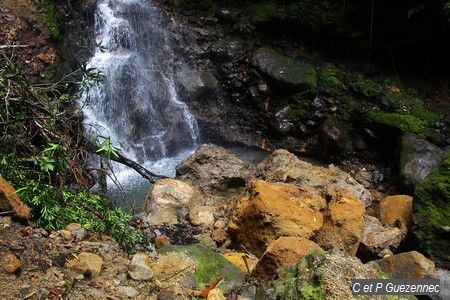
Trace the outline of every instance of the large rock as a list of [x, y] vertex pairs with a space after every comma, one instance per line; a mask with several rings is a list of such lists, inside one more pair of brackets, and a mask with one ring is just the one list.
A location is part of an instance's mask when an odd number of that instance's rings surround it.
[[28, 206], [21, 201], [14, 188], [0, 175], [0, 211], [13, 211], [14, 215], [20, 218], [28, 219], [30, 214], [30, 210]]
[[252, 65], [254, 66], [265, 75], [269, 77], [273, 80], [279, 83], [296, 87], [313, 88], [315, 89], [317, 85], [317, 81], [315, 69], [310, 65], [306, 63], [294, 60], [279, 53], [272, 49], [267, 47], [264, 47], [257, 50], [254, 54], [251, 61]]
[[250, 196], [241, 198], [234, 207], [229, 228], [239, 244], [241, 244], [248, 250], [260, 258], [265, 251], [268, 244], [282, 236], [289, 236], [309, 238], [322, 226], [323, 216], [319, 210], [324, 208], [326, 204], [325, 200], [318, 194], [309, 188], [281, 183], [269, 183], [259, 180], [251, 183]]
[[[179, 246], [169, 245], [162, 247], [159, 251], [160, 254], [165, 255], [169, 255], [172, 253], [182, 254], [186, 256], [195, 263], [195, 267], [187, 269], [184, 275], [184, 279], [180, 281], [186, 283], [191, 282], [195, 285], [191, 288], [201, 289], [210, 284], [219, 277], [223, 278], [216, 287], [220, 289], [226, 294], [240, 287], [244, 284], [245, 278], [244, 273], [236, 266], [220, 255], [200, 244], [195, 244], [193, 245]], [[181, 271], [185, 271], [183, 268]]]
[[413, 197], [406, 195], [397, 195], [393, 196], [389, 196], [381, 200], [380, 205], [380, 219], [383, 224], [388, 226], [401, 228], [405, 232], [408, 227], [412, 224], [413, 202]]
[[317, 166], [305, 161], [300, 160], [293, 154], [285, 150], [279, 149], [274, 152], [257, 166], [257, 175], [265, 180], [278, 182], [278, 181], [294, 183], [300, 184], [314, 188], [325, 193], [329, 190], [338, 189], [344, 189], [351, 193], [367, 207], [372, 203], [373, 197], [370, 192], [348, 174], [342, 171], [338, 168], [332, 165], [325, 167]]
[[152, 266], [152, 261], [150, 257], [146, 254], [144, 253], [138, 253], [133, 256], [129, 266], [128, 273], [131, 278], [135, 280], [142, 281], [147, 281], [153, 278], [154, 274], [151, 270]]
[[70, 260], [67, 262], [66, 267], [71, 270], [82, 273], [84, 275], [89, 275], [95, 278], [96, 277], [100, 276], [101, 271], [103, 264], [103, 258], [98, 255], [93, 253], [85, 252], [81, 252], [76, 259]]
[[323, 225], [315, 237], [315, 241], [322, 247], [325, 249], [335, 249], [347, 252], [351, 255], [355, 255], [361, 241], [365, 215], [365, 209], [361, 202], [350, 193], [344, 190], [337, 191], [329, 203], [329, 208], [325, 215], [326, 215]]
[[450, 272], [449, 270], [441, 269], [436, 269], [436, 279], [440, 279], [441, 289], [441, 295], [439, 296], [432, 296], [431, 298], [434, 300], [443, 300], [450, 299]]
[[307, 239], [298, 237], [280, 237], [280, 238], [271, 243], [257, 264], [253, 274], [259, 278], [268, 279], [277, 272], [279, 268], [290, 266], [296, 263], [310, 252], [315, 250], [317, 251], [321, 250], [320, 246], [313, 242]]
[[190, 208], [202, 204], [204, 201], [199, 191], [194, 187], [187, 183], [173, 179], [160, 179], [150, 189], [144, 203], [144, 211], [150, 214], [149, 215], [146, 220], [146, 221], [152, 224], [163, 224], [161, 223], [173, 224], [177, 224], [177, 215], [180, 210], [184, 208]]
[[386, 249], [390, 250], [394, 250], [398, 248], [404, 236], [399, 228], [384, 227], [379, 220], [375, 217], [370, 216], [366, 215], [363, 229], [361, 242], [359, 251], [365, 256], [371, 258], [376, 258]]
[[218, 85], [218, 81], [211, 73], [207, 71], [190, 70], [186, 70], [179, 74], [179, 82], [188, 99], [193, 99], [195, 100], [200, 97], [207, 96], [214, 92]]
[[414, 221], [417, 226], [414, 228], [414, 232], [419, 240], [423, 248], [433, 259], [439, 266], [450, 269], [450, 253], [449, 249], [450, 241], [450, 152], [448, 152], [446, 157], [442, 163], [434, 170], [420, 183], [416, 186], [415, 193], [417, 197], [414, 203], [414, 211], [413, 215]]
[[[332, 251], [328, 253], [320, 252], [312, 252], [301, 260], [297, 265], [279, 271], [279, 279], [273, 283], [279, 299], [324, 299], [328, 300], [343, 299], [354, 299], [350, 288], [352, 280], [356, 278], [361, 279], [370, 279], [379, 278], [378, 270], [374, 266], [362, 264], [360, 260], [345, 253]], [[372, 299], [385, 299], [381, 297]]]
[[378, 266], [383, 272], [389, 275], [390, 278], [399, 279], [414, 279], [433, 278], [436, 276], [435, 263], [424, 256], [420, 253], [416, 251], [412, 251], [390, 256], [388, 256], [382, 259], [375, 261], [369, 263]]
[[203, 189], [219, 189], [223, 190], [228, 188], [245, 186], [246, 182], [252, 175], [253, 171], [253, 167], [251, 163], [247, 162], [228, 152], [224, 148], [210, 144], [206, 144], [199, 147], [194, 154], [177, 166], [177, 176], [182, 179], [190, 180], [195, 185]]
[[405, 186], [414, 187], [426, 177], [443, 159], [446, 153], [438, 147], [417, 135], [410, 133], [405, 133], [402, 137], [401, 145], [400, 164], [400, 173]]

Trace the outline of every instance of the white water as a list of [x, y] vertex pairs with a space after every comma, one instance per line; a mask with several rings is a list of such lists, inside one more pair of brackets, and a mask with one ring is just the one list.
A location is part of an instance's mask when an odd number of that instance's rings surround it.
[[[199, 137], [199, 132], [196, 121], [185, 104], [179, 100], [175, 89], [174, 74], [174, 66], [177, 62], [170, 41], [170, 34], [166, 29], [167, 23], [160, 11], [148, 0], [98, 0], [95, 16], [95, 39], [98, 46], [88, 65], [101, 71], [105, 77], [104, 82], [85, 93], [80, 100], [85, 117], [85, 123], [89, 136], [94, 138], [103, 137], [110, 137], [113, 144], [126, 156], [144, 165], [156, 174], [175, 176], [175, 166], [190, 154], [197, 144]], [[118, 181], [134, 190], [132, 182], [142, 182], [135, 172], [117, 164], [113, 164]]]

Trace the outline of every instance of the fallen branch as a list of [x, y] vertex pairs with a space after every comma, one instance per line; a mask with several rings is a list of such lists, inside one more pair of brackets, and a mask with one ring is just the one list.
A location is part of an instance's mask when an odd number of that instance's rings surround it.
[[17, 48], [25, 48], [30, 46], [28, 45], [0, 45], [0, 49], [4, 49]]
[[150, 181], [152, 183], [156, 182], [156, 180], [164, 178], [166, 178], [166, 176], [157, 175], [153, 173], [141, 165], [134, 161], [128, 158], [127, 158], [120, 153], [118, 152], [116, 157], [110, 158], [113, 160], [117, 162], [127, 166], [133, 169], [143, 177]]

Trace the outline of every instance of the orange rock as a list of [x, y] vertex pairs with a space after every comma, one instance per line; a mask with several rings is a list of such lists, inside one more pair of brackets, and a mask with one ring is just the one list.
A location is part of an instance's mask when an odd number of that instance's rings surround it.
[[14, 215], [20, 218], [28, 219], [30, 214], [30, 210], [28, 206], [21, 201], [14, 188], [0, 175], [0, 211], [13, 211]]
[[216, 229], [212, 232], [211, 237], [215, 242], [221, 243], [225, 242], [228, 238], [228, 235], [225, 229], [221, 228], [217, 229]]
[[7, 254], [3, 256], [2, 261], [2, 268], [4, 272], [9, 273], [11, 274], [16, 272], [21, 266], [21, 262], [17, 257], [16, 255], [11, 252], [8, 252]]
[[383, 224], [386, 225], [406, 228], [410, 226], [412, 222], [413, 202], [413, 198], [409, 196], [405, 195], [398, 195], [394, 196], [390, 196], [383, 199], [380, 203], [380, 219]]
[[223, 256], [229, 261], [240, 268], [244, 273], [250, 274], [254, 269], [255, 268], [258, 261], [258, 258], [252, 255], [246, 254], [247, 253], [235, 252], [231, 252], [229, 253], [225, 253]]
[[330, 249], [336, 249], [355, 255], [361, 240], [364, 223], [365, 213], [365, 209], [362, 203], [350, 193], [349, 193], [344, 190], [335, 191], [335, 194], [329, 204], [329, 209], [325, 219], [324, 224], [315, 237], [315, 241], [322, 247], [327, 250]]
[[40, 60], [46, 64], [50, 65], [54, 64], [55, 61], [57, 56], [56, 57], [56, 53], [51, 49], [51, 50], [44, 52], [41, 53], [37, 56], [39, 60]]
[[323, 216], [319, 209], [325, 205], [325, 200], [311, 190], [302, 189], [294, 185], [279, 183], [269, 183], [259, 180], [251, 183], [251, 196], [241, 198], [234, 207], [229, 228], [238, 242], [242, 244], [247, 250], [259, 257], [263, 255], [267, 247], [267, 245], [282, 236], [292, 236], [310, 238], [323, 225]]
[[166, 245], [169, 245], [171, 242], [170, 238], [166, 236], [162, 235], [155, 237], [154, 242], [157, 249], [158, 247], [158, 249]]
[[71, 232], [75, 231], [81, 228], [81, 224], [77, 223], [70, 223], [70, 224], [66, 226], [65, 230]]
[[93, 253], [86, 252], [82, 252], [78, 255], [77, 259], [69, 260], [66, 265], [67, 268], [83, 274], [84, 275], [89, 274], [93, 277], [98, 277], [101, 271], [103, 263], [103, 259], [99, 256]]
[[427, 258], [419, 252], [415, 251], [412, 251], [386, 257], [382, 259], [372, 262], [372, 263], [377, 265], [382, 271], [388, 274], [391, 278], [404, 279], [412, 279], [433, 278], [436, 276], [435, 263]]
[[279, 268], [294, 265], [311, 251], [316, 250], [321, 250], [321, 247], [315, 243], [307, 239], [299, 237], [280, 237], [280, 238], [271, 243], [262, 257], [257, 264], [253, 274], [259, 278], [270, 279], [270, 276], [275, 274]]

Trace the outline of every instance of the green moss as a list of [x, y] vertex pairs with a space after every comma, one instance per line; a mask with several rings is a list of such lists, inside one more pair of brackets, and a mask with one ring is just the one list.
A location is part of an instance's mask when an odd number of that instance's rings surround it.
[[349, 73], [346, 77], [346, 84], [350, 90], [358, 95], [363, 96], [367, 98], [376, 98], [381, 96], [383, 89], [381, 85], [370, 79], [366, 77], [361, 74], [355, 73]]
[[437, 115], [428, 110], [425, 106], [422, 100], [418, 98], [403, 92], [399, 93], [389, 93], [386, 97], [389, 104], [394, 111], [401, 114], [409, 114], [414, 116], [426, 123], [428, 125], [432, 125], [438, 121]]
[[327, 64], [321, 68], [318, 74], [318, 78], [320, 90], [332, 94], [336, 94], [341, 92], [343, 88], [342, 74], [335, 65], [331, 64]]
[[166, 246], [160, 249], [160, 253], [177, 252], [184, 252], [197, 263], [196, 269], [193, 275], [193, 278], [198, 288], [201, 289], [210, 284], [213, 280], [219, 276], [221, 276], [225, 279], [218, 285], [226, 294], [234, 287], [244, 282], [244, 275], [238, 267], [232, 264], [222, 256], [200, 244], [191, 245], [178, 246], [170, 245]]
[[44, 21], [49, 31], [52, 38], [57, 40], [60, 36], [60, 31], [58, 23], [58, 12], [57, 12], [55, 4], [50, 0], [41, 0], [40, 2], [41, 10], [43, 14], [44, 18]]
[[396, 113], [376, 112], [372, 112], [368, 114], [370, 119], [375, 122], [395, 127], [405, 132], [410, 132], [414, 133], [419, 134], [423, 133], [426, 127], [425, 122], [412, 115], [405, 115]]
[[321, 300], [325, 298], [325, 290], [321, 283], [322, 277], [323, 259], [326, 253], [322, 251], [312, 251], [295, 266], [286, 268], [280, 271], [279, 277], [280, 278], [273, 283], [278, 296], [282, 299], [291, 300], [303, 299], [308, 300]]
[[274, 1], [262, 1], [264, 2], [255, 3], [251, 5], [248, 9], [250, 15], [254, 21], [263, 22], [264, 22], [268, 21], [277, 16], [280, 16], [280, 5]]
[[414, 219], [419, 226], [415, 233], [421, 242], [424, 249], [427, 253], [448, 266], [450, 265], [450, 253], [448, 249], [450, 242], [448, 238], [444, 235], [445, 227], [450, 227], [450, 152], [448, 152], [446, 157], [439, 167], [433, 171], [420, 183], [416, 186], [415, 193], [417, 196], [414, 207]]

